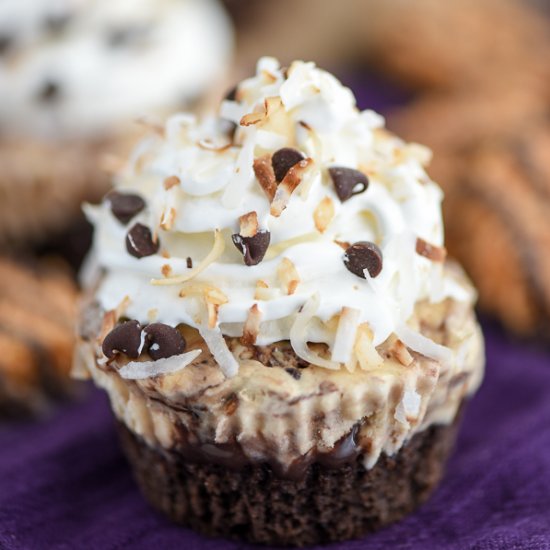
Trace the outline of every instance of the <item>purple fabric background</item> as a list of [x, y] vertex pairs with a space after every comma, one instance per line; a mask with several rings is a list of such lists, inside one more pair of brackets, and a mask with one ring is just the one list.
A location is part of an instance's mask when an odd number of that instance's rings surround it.
[[[550, 550], [550, 351], [512, 342], [496, 327], [486, 324], [488, 364], [485, 384], [468, 407], [455, 454], [448, 467], [448, 473], [434, 497], [414, 515], [364, 540], [335, 544], [330, 547], [338, 550], [379, 549], [484, 549]], [[188, 530], [174, 526], [150, 508], [141, 497], [118, 447], [111, 413], [105, 396], [97, 390], [89, 390], [80, 401], [60, 408], [50, 419], [17, 425], [0, 425], [0, 548], [4, 550], [67, 549], [97, 550], [171, 548], [190, 550], [245, 550], [249, 545], [204, 538]], [[385, 89], [379, 86], [362, 87], [361, 104], [379, 108], [397, 99], [399, 95], [388, 96]]]

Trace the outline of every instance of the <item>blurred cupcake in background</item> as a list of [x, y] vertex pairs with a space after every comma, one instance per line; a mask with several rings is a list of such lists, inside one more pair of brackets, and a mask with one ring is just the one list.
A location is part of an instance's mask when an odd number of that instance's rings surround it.
[[69, 271], [59, 263], [36, 258], [45, 254], [64, 257], [77, 267], [88, 246], [89, 232], [80, 208], [83, 201], [99, 199], [107, 190], [109, 167], [115, 166], [118, 155], [126, 156], [143, 129], [134, 122], [141, 117], [156, 117], [180, 108], [198, 108], [197, 99], [220, 82], [232, 54], [233, 34], [229, 19], [217, 0], [3, 0], [0, 5], [0, 346], [3, 352], [0, 362], [0, 416], [45, 409], [50, 397], [65, 393], [73, 346], [73, 320], [77, 291]]
[[70, 225], [79, 215], [81, 201], [100, 197], [106, 189], [105, 163], [100, 161], [106, 152], [125, 153], [135, 140], [136, 129], [133, 122], [138, 116], [160, 114], [169, 109], [192, 106], [196, 98], [221, 77], [230, 57], [232, 48], [232, 29], [224, 11], [215, 0], [24, 0], [4, 0], [0, 5], [0, 170], [0, 246], [18, 247], [21, 243], [42, 242]]

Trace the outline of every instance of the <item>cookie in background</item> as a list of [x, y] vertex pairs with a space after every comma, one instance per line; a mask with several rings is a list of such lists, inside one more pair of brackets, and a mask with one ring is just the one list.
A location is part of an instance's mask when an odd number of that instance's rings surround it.
[[0, 367], [0, 419], [22, 417], [31, 414], [47, 412], [55, 400], [69, 396], [72, 390], [68, 375], [73, 354], [74, 338], [74, 317], [76, 308], [77, 290], [69, 271], [58, 264], [42, 262], [29, 265], [2, 256], [0, 260]]

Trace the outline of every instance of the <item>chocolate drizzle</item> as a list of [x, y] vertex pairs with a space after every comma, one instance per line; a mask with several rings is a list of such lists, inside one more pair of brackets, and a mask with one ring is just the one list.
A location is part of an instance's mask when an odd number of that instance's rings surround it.
[[[363, 455], [363, 450], [357, 439], [362, 422], [359, 422], [353, 426], [350, 432], [337, 441], [330, 451], [323, 452], [312, 450], [303, 456], [286, 465], [274, 458], [260, 460], [256, 460], [244, 453], [243, 446], [254, 447], [254, 441], [240, 442], [235, 439], [227, 443], [201, 442], [196, 434], [180, 422], [177, 426], [178, 437], [174, 449], [188, 461], [198, 463], [213, 463], [235, 471], [242, 470], [250, 466], [265, 463], [282, 479], [299, 480], [305, 476], [308, 469], [314, 464], [325, 469], [336, 469], [348, 464], [355, 463]], [[197, 417], [189, 419], [194, 423], [198, 421]]]

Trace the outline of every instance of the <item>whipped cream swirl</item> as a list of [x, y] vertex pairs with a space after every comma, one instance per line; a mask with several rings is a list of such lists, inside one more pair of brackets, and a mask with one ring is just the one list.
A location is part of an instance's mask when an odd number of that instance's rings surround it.
[[[444, 268], [441, 253], [444, 239], [441, 212], [442, 191], [425, 173], [430, 151], [418, 145], [405, 143], [385, 130], [383, 117], [371, 111], [358, 111], [353, 93], [332, 76], [311, 63], [297, 62], [283, 70], [275, 59], [261, 58], [255, 76], [242, 82], [222, 104], [217, 115], [199, 121], [187, 113], [173, 116], [136, 149], [126, 171], [116, 179], [116, 192], [141, 195], [146, 206], [126, 225], [114, 216], [109, 200], [85, 210], [96, 228], [92, 258], [103, 270], [95, 296], [106, 311], [124, 306], [124, 315], [144, 323], [159, 321], [173, 326], [182, 323], [198, 328], [224, 370], [232, 375], [236, 369], [221, 336], [242, 336], [249, 344], [264, 345], [289, 338], [296, 353], [306, 361], [329, 368], [369, 368], [381, 360], [375, 348], [395, 334], [411, 349], [441, 360], [450, 360], [448, 350], [420, 334], [410, 321], [418, 301], [469, 300], [473, 298]], [[381, 271], [373, 277], [366, 268], [362, 273], [350, 270], [345, 248], [360, 241], [375, 244], [381, 255]], [[138, 223], [149, 228], [153, 239], [159, 243], [158, 252], [140, 258], [128, 253], [126, 240], [129, 229]], [[270, 191], [268, 181], [274, 154], [286, 147], [300, 153], [302, 160], [287, 172], [287, 176]], [[358, 170], [368, 178], [368, 185], [354, 189], [343, 198], [334, 178], [335, 168]], [[264, 257], [253, 266], [243, 259], [242, 237], [264, 234], [270, 234]]]
[[1, 0], [0, 6], [0, 132], [11, 136], [64, 137], [96, 135], [111, 130], [118, 124], [166, 107], [186, 105], [223, 73], [232, 51], [232, 32], [228, 17], [216, 0]]

